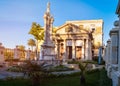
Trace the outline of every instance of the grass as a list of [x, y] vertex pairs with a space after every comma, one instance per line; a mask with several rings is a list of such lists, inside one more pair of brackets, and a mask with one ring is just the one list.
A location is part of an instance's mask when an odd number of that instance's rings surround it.
[[[80, 83], [80, 77], [79, 73], [75, 73], [77, 74], [66, 75], [58, 77], [48, 78], [45, 82], [45, 83], [40, 86], [81, 86]], [[86, 73], [86, 85], [84, 86], [112, 86], [112, 81], [106, 76], [106, 72], [103, 68], [102, 70], [98, 70], [89, 72]], [[0, 86], [31, 86], [30, 83], [30, 81], [25, 79], [20, 79], [20, 78], [18, 79], [9, 79], [5, 81], [1, 80], [0, 81]]]
[[9, 80], [0, 80], [0, 86], [30, 86], [29, 81], [24, 79], [25, 80], [21, 79], [13, 79]]

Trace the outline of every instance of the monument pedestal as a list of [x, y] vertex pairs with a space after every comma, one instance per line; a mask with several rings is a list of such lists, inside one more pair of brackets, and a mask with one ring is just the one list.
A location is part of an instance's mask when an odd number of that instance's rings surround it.
[[117, 72], [114, 72], [112, 77], [113, 85], [114, 86], [120, 86], [120, 72], [119, 71], [115, 71]]
[[49, 45], [44, 44], [41, 46], [43, 50], [41, 51], [43, 52], [42, 55], [42, 60], [55, 60], [56, 57], [55, 52], [55, 46], [53, 44], [49, 44]]
[[50, 3], [47, 4], [47, 9], [44, 15], [44, 28], [45, 26], [44, 30], [45, 28], [44, 37], [44, 42], [42, 46], [41, 44], [42, 52], [41, 50], [42, 55], [40, 56], [42, 56], [42, 60], [46, 61], [45, 62], [49, 61], [47, 62], [50, 63], [52, 62], [53, 64], [53, 60], [54, 61], [56, 56], [55, 53], [55, 44], [53, 43], [52, 36], [53, 23], [54, 19], [51, 15], [50, 12]]

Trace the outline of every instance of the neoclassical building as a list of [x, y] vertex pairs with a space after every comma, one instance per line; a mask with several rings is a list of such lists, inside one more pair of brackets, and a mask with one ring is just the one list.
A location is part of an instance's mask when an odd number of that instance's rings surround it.
[[98, 51], [100, 46], [103, 46], [103, 20], [101, 19], [97, 20], [86, 20], [70, 21], [66, 21], [66, 23], [59, 27], [57, 27], [56, 32], [53, 36], [54, 41], [55, 39], [56, 51], [55, 49], [57, 56], [57, 58], [60, 59], [77, 59], [88, 60], [92, 60], [92, 57], [97, 56], [98, 56]]
[[50, 8], [50, 2], [49, 4], [48, 2], [46, 11], [44, 15], [44, 36], [44, 42], [41, 47], [41, 51], [40, 55], [41, 60], [54, 60], [52, 59], [58, 60], [62, 60], [77, 59], [88, 60], [92, 60], [92, 57], [98, 56], [98, 51], [101, 45], [102, 47], [103, 45], [103, 21], [102, 19], [96, 20], [86, 20], [70, 21], [66, 21], [66, 23], [58, 27], [55, 26], [54, 33], [53, 30], [53, 25], [54, 19], [52, 15], [51, 17]]

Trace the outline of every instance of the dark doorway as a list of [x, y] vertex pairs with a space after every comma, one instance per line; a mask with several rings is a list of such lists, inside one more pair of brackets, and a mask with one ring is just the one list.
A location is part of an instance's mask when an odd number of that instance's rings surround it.
[[80, 46], [76, 46], [76, 57], [77, 59], [81, 59], [82, 55], [82, 47]]
[[72, 59], [72, 46], [69, 46], [67, 47], [68, 51], [68, 59]]

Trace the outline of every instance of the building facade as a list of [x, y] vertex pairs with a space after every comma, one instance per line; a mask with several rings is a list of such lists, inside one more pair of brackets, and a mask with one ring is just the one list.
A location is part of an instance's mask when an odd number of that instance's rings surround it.
[[44, 41], [42, 45], [41, 44], [40, 57], [41, 55], [40, 60], [64, 60], [75, 59], [88, 60], [92, 60], [93, 57], [98, 56], [98, 51], [101, 46], [103, 46], [103, 21], [102, 19], [96, 20], [89, 20], [71, 21], [66, 21], [66, 23], [58, 27], [55, 26], [54, 33], [53, 30], [53, 25], [54, 19], [52, 15], [51, 17], [50, 8], [50, 3], [47, 4], [47, 9], [45, 13], [43, 19], [44, 17]]
[[4, 57], [4, 49], [5, 49], [3, 45], [2, 44], [1, 42], [0, 44], [0, 64], [4, 62], [5, 58]]
[[99, 19], [101, 20], [89, 20], [73, 21], [67, 21], [66, 23], [59, 27], [57, 27], [56, 32], [53, 36], [53, 38], [55, 42], [56, 47], [55, 50], [57, 55], [57, 59], [61, 59], [65, 60], [70, 59], [77, 59], [88, 60], [92, 60], [92, 57], [97, 56], [98, 56], [98, 51], [100, 46], [103, 46], [103, 20]]
[[17, 46], [13, 49], [4, 47], [1, 42], [0, 44], [0, 64], [5, 62], [8, 61], [18, 61], [31, 60], [36, 60], [36, 55], [35, 51], [29, 50], [31, 49], [26, 50], [22, 50]]

